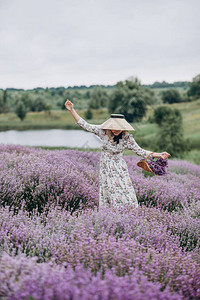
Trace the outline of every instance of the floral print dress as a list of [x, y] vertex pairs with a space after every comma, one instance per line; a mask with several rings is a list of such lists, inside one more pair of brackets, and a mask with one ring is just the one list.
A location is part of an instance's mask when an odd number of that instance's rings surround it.
[[[136, 142], [131, 134], [127, 132], [124, 132], [118, 144], [113, 140], [109, 140], [109, 136], [107, 135], [105, 130], [99, 128], [99, 125], [94, 125], [87, 123], [84, 119], [80, 118], [77, 124], [84, 129], [97, 135], [101, 139], [102, 143], [101, 149], [100, 168], [100, 173], [99, 180], [100, 184], [99, 189], [99, 207], [104, 206], [102, 205], [120, 206], [124, 204], [130, 204], [138, 208], [138, 203], [135, 191], [132, 184], [129, 174], [127, 165], [125, 161], [122, 156], [124, 149], [128, 149], [133, 151], [138, 155], [144, 158], [153, 151], [143, 150]], [[150, 154], [149, 159], [154, 158]]]

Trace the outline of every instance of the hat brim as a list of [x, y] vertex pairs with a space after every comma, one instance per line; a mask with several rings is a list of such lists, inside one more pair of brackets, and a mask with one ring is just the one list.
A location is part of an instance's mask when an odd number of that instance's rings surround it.
[[102, 124], [100, 126], [101, 129], [118, 130], [126, 130], [128, 131], [133, 130], [133, 131], [135, 130], [125, 119], [117, 118], [110, 118]]

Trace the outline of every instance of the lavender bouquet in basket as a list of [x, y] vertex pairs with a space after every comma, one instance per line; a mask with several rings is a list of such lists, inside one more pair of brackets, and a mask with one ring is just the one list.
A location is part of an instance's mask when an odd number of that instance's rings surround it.
[[[155, 175], [161, 175], [159, 176], [165, 175], [167, 174], [166, 169], [168, 166], [168, 161], [167, 159], [170, 154], [166, 152], [161, 153], [161, 156], [159, 153], [159, 158], [155, 161], [151, 161], [147, 162], [147, 157], [148, 159], [149, 155], [153, 154], [155, 152], [150, 152], [146, 157], [145, 159], [138, 162], [137, 165], [138, 166], [144, 169], [144, 170], [154, 174]], [[163, 156], [164, 158], [161, 157]]]
[[148, 164], [151, 169], [155, 175], [161, 175], [159, 176], [165, 175], [167, 174], [166, 169], [168, 166], [168, 159], [165, 159], [159, 158], [155, 161], [149, 161]]

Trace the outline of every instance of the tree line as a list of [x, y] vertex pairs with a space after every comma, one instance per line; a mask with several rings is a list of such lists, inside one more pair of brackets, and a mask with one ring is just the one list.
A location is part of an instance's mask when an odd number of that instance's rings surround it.
[[[76, 89], [74, 90], [81, 89], [92, 89], [95, 87], [109, 88], [113, 88], [116, 86], [114, 85], [89, 85], [91, 86], [82, 85], [78, 86], [77, 85], [73, 86], [70, 86], [66, 87], [60, 86], [62, 87], [51, 87], [49, 88], [37, 87], [31, 90], [27, 90], [30, 91], [49, 90], [53, 91], [62, 90], [71, 90]], [[143, 87], [156, 88], [172, 88], [170, 87], [176, 88], [180, 87], [184, 88], [188, 88], [189, 84], [189, 82], [187, 81], [179, 81], [171, 83], [169, 83], [165, 81], [159, 82], [157, 81], [152, 84], [142, 84]], [[25, 91], [25, 89], [9, 88], [6, 89], [9, 91]], [[132, 76], [129, 78], [133, 78]]]
[[[39, 87], [32, 90], [12, 89], [0, 90], [0, 113], [6, 113], [10, 111], [14, 111], [22, 121], [25, 117], [27, 112], [35, 112], [46, 111], [50, 113], [51, 109], [65, 109], [64, 104], [67, 98], [71, 99], [74, 103], [77, 109], [87, 109], [85, 117], [88, 119], [92, 119], [92, 113], [91, 109], [107, 108], [110, 113], [123, 113], [129, 122], [140, 121], [145, 116], [147, 109], [147, 105], [152, 105], [157, 102], [157, 98], [154, 92], [154, 90], [141, 84], [138, 78], [131, 77], [130, 80], [120, 81], [110, 89], [106, 89], [111, 86], [97, 85], [93, 85], [88, 88], [85, 86], [81, 86], [77, 89], [69, 87], [48, 88], [44, 89]], [[200, 75], [196, 75], [190, 83], [187, 83], [189, 88], [186, 92], [180, 93], [178, 89], [170, 88], [160, 92], [161, 103], [175, 103], [192, 101], [200, 97]], [[181, 86], [185, 86], [186, 82], [175, 82], [174, 85]], [[163, 87], [170, 84], [163, 82], [159, 84]], [[153, 87], [158, 86], [156, 82], [152, 86]]]

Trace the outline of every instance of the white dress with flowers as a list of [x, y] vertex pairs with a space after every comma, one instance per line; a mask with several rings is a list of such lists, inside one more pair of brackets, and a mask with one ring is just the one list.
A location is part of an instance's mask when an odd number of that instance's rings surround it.
[[[138, 208], [138, 203], [135, 191], [132, 184], [129, 174], [127, 165], [125, 161], [122, 156], [124, 149], [128, 149], [133, 151], [138, 155], [144, 158], [152, 151], [145, 150], [140, 147], [136, 142], [133, 137], [130, 133], [124, 133], [118, 144], [113, 140], [110, 141], [108, 136], [105, 131], [98, 126], [100, 125], [93, 125], [88, 123], [84, 120], [81, 117], [77, 123], [77, 124], [84, 129], [91, 132], [95, 134], [100, 138], [102, 142], [101, 150], [100, 166], [99, 189], [99, 206], [107, 205], [116, 206], [120, 206], [124, 204], [131, 204]], [[153, 158], [150, 154], [149, 159]]]

